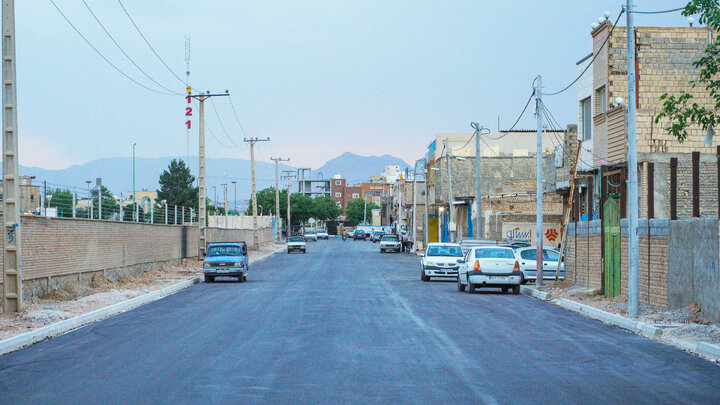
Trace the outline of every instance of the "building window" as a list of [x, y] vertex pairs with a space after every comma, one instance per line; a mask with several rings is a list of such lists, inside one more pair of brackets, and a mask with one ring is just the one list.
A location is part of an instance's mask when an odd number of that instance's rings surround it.
[[342, 202], [340, 201], [336, 201], [337, 205], [340, 207], [342, 207]]
[[353, 193], [352, 196], [353, 199], [356, 199], [360, 197], [359, 193]]
[[585, 141], [592, 139], [592, 125], [591, 102], [591, 98], [589, 97], [581, 102], [582, 123], [582, 140]]
[[596, 105], [596, 115], [599, 114], [605, 113], [606, 109], [606, 104], [607, 98], [605, 85], [595, 91]]
[[340, 198], [342, 195], [340, 192], [336, 192], [335, 195], [336, 198]]
[[335, 185], [341, 185], [341, 181], [340, 180], [336, 180], [335, 183]]

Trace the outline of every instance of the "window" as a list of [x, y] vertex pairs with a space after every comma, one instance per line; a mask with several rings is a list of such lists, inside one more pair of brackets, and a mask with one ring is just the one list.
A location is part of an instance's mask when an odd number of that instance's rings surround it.
[[511, 249], [507, 248], [486, 248], [484, 249], [476, 249], [475, 254], [475, 258], [480, 259], [485, 258], [498, 259], [515, 259], [514, 255]]
[[336, 180], [335, 183], [335, 185], [341, 185], [341, 181], [340, 180]]
[[439, 245], [441, 246], [429, 246], [428, 249], [427, 256], [446, 256], [459, 257], [463, 257], [462, 249], [457, 246], [445, 246]]
[[591, 98], [589, 97], [584, 100], [581, 103], [582, 123], [581, 121], [582, 136], [582, 140], [585, 141], [592, 139], [592, 121], [591, 102]]
[[557, 251], [546, 249], [544, 249], [543, 252], [544, 260], [557, 262], [559, 259], [559, 254]]
[[336, 198], [341, 198], [342, 196], [342, 194], [340, 192], [336, 192], [335, 195]]
[[525, 250], [521, 251], [521, 258], [524, 260], [536, 260], [537, 256], [537, 250], [535, 249], [527, 249], [529, 250]]
[[607, 99], [606, 90], [605, 86], [601, 87], [595, 91], [596, 105], [596, 115], [599, 114], [605, 113], [606, 109], [606, 103]]
[[360, 193], [353, 193], [352, 196], [353, 199], [356, 199], [360, 197], [359, 194]]

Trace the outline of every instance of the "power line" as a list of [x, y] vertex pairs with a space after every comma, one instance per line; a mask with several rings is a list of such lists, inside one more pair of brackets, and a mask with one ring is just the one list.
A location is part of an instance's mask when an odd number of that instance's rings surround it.
[[95, 20], [106, 34], [116, 46], [131, 63], [145, 76], [160, 87], [167, 91], [177, 95], [183, 95], [166, 87], [157, 81], [145, 72], [124, 50], [109, 32], [102, 23], [93, 11], [89, 6], [85, 0], [81, 0]]
[[587, 71], [593, 64], [600, 52], [606, 44], [611, 36], [614, 29], [617, 25], [618, 21], [625, 11], [626, 10], [622, 9], [614, 23], [608, 35], [603, 42], [597, 52], [594, 54], [592, 59], [585, 68], [572, 82], [562, 89], [558, 91], [550, 93], [544, 93], [543, 96], [551, 96], [556, 95], [562, 93], [567, 90], [577, 82]]
[[231, 96], [229, 96], [228, 99], [230, 102], [234, 115], [244, 137], [247, 137], [244, 130], [242, 125], [239, 119]]
[[237, 148], [240, 148], [232, 139], [226, 129], [221, 119], [214, 103], [213, 99], [211, 97], [210, 102], [211, 100], [211, 105], [219, 122], [222, 129], [226, 136], [230, 141], [233, 146]]
[[103, 55], [76, 27], [62, 11], [53, 0], [49, 0], [65, 20], [74, 30], [86, 43], [89, 46], [107, 63], [123, 76], [137, 85], [149, 91], [164, 95], [177, 95], [174, 93], [168, 93], [156, 90], [146, 86], [143, 84], [137, 81], [125, 73]]
[[187, 85], [186, 81], [180, 78], [168, 65], [160, 56], [146, 38], [133, 19], [123, 4], [121, 0], [117, 0], [119, 4], [130, 21], [144, 41], [155, 55], [158, 59], [166, 68], [170, 73], [182, 83]]

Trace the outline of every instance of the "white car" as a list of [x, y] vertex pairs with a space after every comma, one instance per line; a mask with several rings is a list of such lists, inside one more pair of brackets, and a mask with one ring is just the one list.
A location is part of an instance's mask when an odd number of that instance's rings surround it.
[[511, 289], [514, 294], [519, 294], [522, 277], [519, 263], [512, 248], [495, 246], [482, 246], [470, 249], [466, 254], [459, 269], [457, 283], [459, 291], [465, 291], [466, 287], [469, 293], [473, 293], [476, 288], [501, 288], [504, 293]]
[[[537, 247], [523, 247], [515, 250], [516, 259], [519, 261], [520, 267], [523, 277], [522, 283], [525, 284], [528, 280], [532, 281], [536, 280], [536, 269]], [[543, 247], [543, 280], [555, 279], [560, 253], [556, 249]], [[565, 279], [565, 274], [564, 263], [561, 263], [559, 277], [560, 281]]]
[[317, 233], [313, 230], [306, 230], [304, 235], [305, 241], [312, 241], [316, 242], [318, 241], [318, 237]]
[[429, 243], [422, 256], [421, 261], [421, 281], [430, 281], [431, 277], [450, 277], [457, 278], [459, 266], [463, 259], [463, 253], [460, 245], [452, 243]]
[[321, 230], [317, 231], [317, 238], [320, 239], [329, 239], [329, 235], [327, 231], [327, 230], [322, 229], [324, 230]]
[[294, 251], [301, 251], [304, 255], [306, 252], [306, 242], [304, 237], [300, 236], [296, 236], [294, 237], [290, 237], [288, 241], [287, 248], [287, 252], [290, 253]]
[[380, 242], [380, 252], [383, 253], [390, 251], [394, 251], [399, 252], [403, 249], [400, 241], [398, 235], [390, 234], [386, 234], [381, 237]]

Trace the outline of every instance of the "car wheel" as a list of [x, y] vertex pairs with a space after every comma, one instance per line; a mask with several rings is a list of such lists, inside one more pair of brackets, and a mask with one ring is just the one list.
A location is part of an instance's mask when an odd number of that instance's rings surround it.
[[513, 287], [512, 292], [514, 295], [518, 295], [520, 292], [520, 286], [518, 285]]
[[423, 269], [422, 271], [421, 269], [421, 280], [424, 282], [428, 282], [430, 278], [428, 277]]
[[474, 293], [476, 288], [474, 284], [469, 281], [469, 276], [468, 278], [468, 282], [467, 286], [468, 290], [468, 293]]
[[458, 275], [457, 282], [457, 287], [459, 292], [461, 292], [465, 291], [465, 285], [461, 283], [460, 277]]
[[503, 293], [507, 293], [509, 289], [506, 287], [502, 287], [501, 289]]
[[214, 278], [206, 275], [204, 277], [204, 282], [207, 283], [212, 283], [214, 280]]
[[524, 274], [521, 273], [521, 284], [527, 284], [528, 280], [526, 278], [525, 280]]

